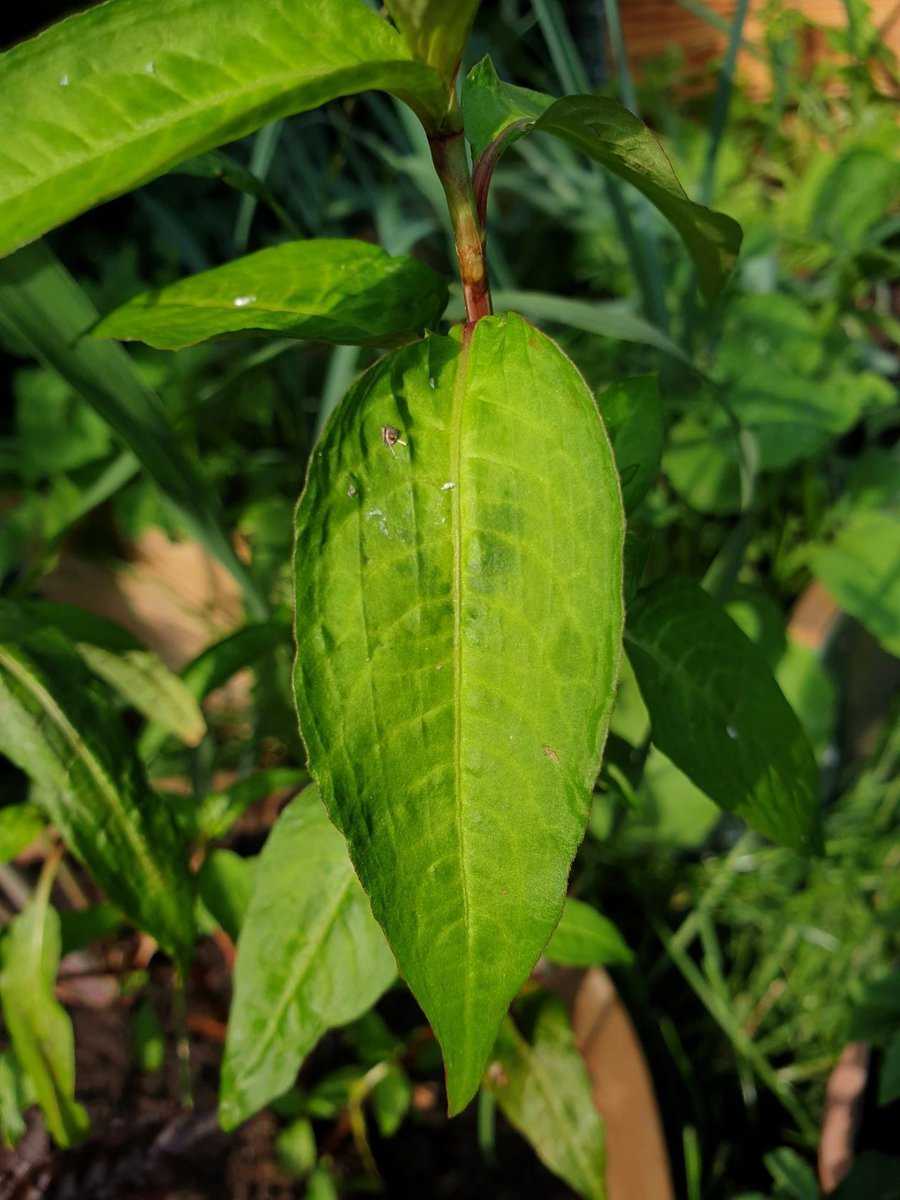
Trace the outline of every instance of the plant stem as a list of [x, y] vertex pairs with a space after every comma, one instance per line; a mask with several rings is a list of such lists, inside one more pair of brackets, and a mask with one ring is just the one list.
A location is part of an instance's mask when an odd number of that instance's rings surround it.
[[471, 324], [492, 313], [490, 290], [485, 255], [485, 238], [483, 226], [478, 216], [475, 197], [462, 128], [454, 128], [450, 132], [430, 134], [429, 141], [433, 162], [447, 200], [455, 244], [468, 322]]
[[173, 1022], [175, 1027], [176, 1053], [178, 1068], [178, 1099], [183, 1109], [193, 1109], [190, 1052], [190, 1043], [187, 1024], [186, 972], [183, 966], [176, 964], [173, 980]]

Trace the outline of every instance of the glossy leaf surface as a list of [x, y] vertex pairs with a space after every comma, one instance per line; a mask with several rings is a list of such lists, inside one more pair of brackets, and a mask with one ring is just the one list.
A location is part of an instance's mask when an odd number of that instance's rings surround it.
[[395, 963], [352, 868], [343, 839], [330, 822], [315, 789], [309, 789], [289, 803], [272, 829], [256, 868], [255, 887], [239, 938], [234, 993], [222, 1072], [220, 1122], [229, 1130], [288, 1089], [305, 1057], [328, 1029], [351, 1021], [372, 1005], [395, 978]]
[[455, 77], [465, 43], [481, 0], [453, 0], [452, 5], [443, 0], [386, 0], [387, 10], [402, 33], [415, 57], [435, 68], [445, 80], [451, 81]]
[[45, 876], [28, 905], [11, 922], [0, 949], [0, 996], [5, 1024], [18, 1062], [26, 1072], [51, 1134], [59, 1147], [71, 1146], [82, 1139], [88, 1128], [87, 1114], [74, 1098], [75, 1066], [73, 1030], [68, 1015], [56, 999], [54, 991], [60, 956], [60, 936], [59, 917], [48, 901], [50, 877]]
[[273, 119], [313, 108], [340, 96], [372, 88], [389, 90], [424, 112], [444, 110], [444, 89], [435, 71], [413, 60], [401, 36], [359, 0], [289, 0], [276, 6], [265, 0], [111, 0], [65, 20], [0, 56], [0, 128], [17, 131], [0, 149], [0, 255], [14, 250], [98, 203], [145, 183], [183, 160], [244, 136]]
[[596, 965], [632, 962], [633, 955], [615, 925], [590, 905], [571, 897], [566, 900], [561, 919], [544, 952], [549, 960], [562, 966], [585, 967]]
[[626, 637], [629, 658], [651, 717], [653, 741], [675, 765], [724, 810], [735, 812], [757, 831], [797, 850], [814, 853], [821, 845], [818, 772], [807, 736], [776, 682], [764, 655], [721, 608], [695, 583], [678, 579], [658, 584], [640, 594], [630, 608]]
[[689, 200], [664, 150], [647, 126], [618, 102], [592, 95], [577, 95], [555, 100], [552, 96], [507, 84], [499, 79], [489, 59], [484, 59], [466, 77], [462, 99], [466, 132], [477, 156], [498, 139], [503, 139], [496, 149], [532, 131], [544, 131], [559, 137], [641, 191], [678, 231], [693, 259], [702, 290], [711, 297], [722, 288], [736, 260], [741, 240], [741, 228], [732, 218]]
[[193, 943], [192, 903], [183, 847], [165, 804], [150, 790], [119, 717], [76, 654], [52, 631], [29, 632], [4, 610], [0, 612], [0, 750], [36, 781], [35, 798], [108, 895], [141, 928], [153, 935], [167, 951], [185, 958]]
[[511, 1124], [530, 1142], [541, 1160], [586, 1200], [605, 1200], [605, 1155], [603, 1123], [593, 1103], [591, 1086], [585, 1065], [578, 1051], [565, 1008], [558, 998], [544, 995], [529, 1007], [530, 1038], [525, 1037], [510, 1017], [503, 1022], [485, 1081]]
[[343, 344], [394, 345], [408, 341], [438, 320], [447, 302], [447, 286], [429, 267], [409, 257], [392, 257], [376, 246], [352, 239], [321, 239], [287, 243], [257, 252], [217, 268], [136, 297], [104, 318], [92, 332], [94, 336], [142, 341], [161, 349], [179, 349], [211, 338], [241, 332], [273, 333], [288, 337]]
[[503, 1013], [537, 959], [560, 917], [570, 863], [583, 834], [606, 731], [621, 651], [623, 517], [613, 458], [594, 399], [578, 372], [557, 346], [516, 314], [479, 320], [468, 341], [434, 336], [377, 363], [344, 399], [314, 454], [296, 521], [297, 649], [295, 688], [302, 733], [328, 810], [349, 841], [354, 864], [406, 977], [443, 1046], [451, 1111], [459, 1111], [475, 1092]]

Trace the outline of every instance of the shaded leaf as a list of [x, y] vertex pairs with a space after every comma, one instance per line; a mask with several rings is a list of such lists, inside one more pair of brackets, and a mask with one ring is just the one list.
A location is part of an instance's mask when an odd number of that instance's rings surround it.
[[222, 837], [234, 823], [251, 805], [280, 791], [298, 790], [309, 782], [308, 772], [294, 768], [272, 768], [253, 773], [220, 791], [207, 793], [196, 807], [188, 824], [192, 835], [209, 840]]
[[474, 67], [464, 82], [462, 100], [466, 132], [477, 156], [498, 139], [508, 142], [533, 131], [545, 131], [559, 137], [640, 190], [677, 229], [693, 259], [702, 291], [710, 298], [721, 290], [736, 260], [742, 238], [740, 226], [728, 216], [690, 201], [683, 189], [663, 148], [648, 128], [627, 109], [613, 100], [591, 95], [569, 96], [559, 99], [501, 82], [488, 57]]
[[317, 1149], [315, 1136], [312, 1124], [307, 1117], [299, 1117], [278, 1133], [275, 1143], [275, 1151], [279, 1164], [285, 1172], [296, 1178], [305, 1178], [315, 1166], [317, 1159]]
[[274, 826], [259, 859], [254, 890], [239, 939], [233, 999], [222, 1071], [220, 1122], [230, 1130], [290, 1087], [302, 1062], [325, 1031], [356, 1018], [376, 1001], [395, 977], [395, 964], [352, 868], [343, 839], [331, 824], [313, 788], [290, 802]]
[[45, 872], [32, 900], [10, 924], [0, 947], [0, 998], [5, 1022], [16, 1058], [28, 1076], [52, 1137], [63, 1148], [81, 1141], [88, 1129], [88, 1116], [74, 1098], [75, 1066], [73, 1033], [70, 1019], [55, 997], [54, 990], [60, 955], [59, 918], [48, 902], [52, 876]]
[[276, 118], [311, 109], [337, 97], [373, 88], [391, 91], [424, 114], [443, 115], [446, 93], [436, 73], [412, 60], [402, 38], [360, 0], [295, 0], [275, 7], [266, 0], [216, 0], [198, 7], [194, 0], [115, 0], [70, 17], [0, 56], [0, 127], [17, 130], [0, 155], [0, 255], [11, 252], [96, 204], [139, 186], [181, 161], [243, 136]]
[[156, 290], [140, 294], [102, 319], [92, 332], [95, 337], [143, 341], [154, 347], [176, 350], [215, 337], [242, 332], [273, 333], [281, 336], [342, 344], [395, 345], [408, 341], [439, 320], [447, 301], [447, 285], [427, 266], [410, 257], [392, 257], [376, 246], [361, 241], [325, 238], [280, 244]]
[[895, 514], [878, 511], [861, 511], [852, 515], [842, 524], [831, 542], [814, 547], [811, 559], [812, 570], [834, 596], [845, 611], [861, 622], [889, 653], [900, 657], [900, 524]]
[[879, 1079], [878, 1102], [880, 1106], [892, 1103], [900, 1098], [900, 1032], [896, 1032], [888, 1043], [882, 1064]]
[[656, 374], [622, 379], [609, 385], [597, 398], [613, 446], [626, 512], [633, 511], [654, 484], [659, 473], [663, 442], [663, 408]]
[[563, 352], [519, 316], [483, 318], [466, 339], [432, 337], [377, 363], [346, 396], [314, 454], [296, 522], [297, 650], [295, 689], [302, 732], [327, 808], [349, 841], [353, 861], [406, 979], [436, 1032], [444, 1053], [451, 1113], [459, 1111], [475, 1093], [500, 1020], [559, 921], [571, 859], [584, 833], [618, 672], [622, 614], [622, 510], [612, 453], [590, 390]]
[[532, 1145], [542, 1162], [588, 1200], [604, 1200], [606, 1195], [604, 1133], [602, 1121], [593, 1103], [591, 1085], [584, 1061], [579, 1054], [565, 1008], [557, 997], [540, 996], [531, 1034], [527, 1041], [510, 1017], [503, 1022], [485, 1081], [509, 1121]]
[[30, 600], [18, 603], [18, 608], [27, 616], [37, 622], [49, 625], [61, 632], [70, 642], [85, 643], [117, 653], [124, 653], [141, 648], [139, 643], [130, 632], [113, 622], [72, 604], [40, 600]]
[[52, 630], [29, 631], [5, 604], [0, 611], [0, 750], [36, 781], [35, 797], [108, 895], [140, 927], [153, 935], [167, 951], [185, 959], [193, 943], [192, 905], [183, 849], [167, 809], [149, 787], [117, 714], [74, 652]]
[[372, 1090], [372, 1107], [380, 1133], [384, 1138], [392, 1137], [399, 1129], [410, 1107], [412, 1096], [412, 1086], [408, 1077], [401, 1067], [392, 1063], [383, 1077]]
[[445, 80], [452, 81], [457, 72], [464, 47], [481, 0], [456, 0], [448, 5], [445, 0], [386, 0], [387, 9], [406, 41], [415, 57], [435, 68]]
[[230, 850], [219, 849], [211, 852], [205, 860], [197, 877], [198, 892], [206, 909], [233, 940], [237, 940], [253, 891], [257, 860], [243, 857]]
[[18, 803], [3, 807], [0, 811], [0, 863], [5, 863], [15, 858], [38, 838], [47, 825], [40, 809], [30, 803]]
[[606, 964], [631, 963], [634, 957], [615, 925], [590, 905], [570, 897], [566, 900], [561, 919], [544, 952], [546, 958], [562, 966], [581, 967]]
[[782, 1147], [764, 1156], [765, 1164], [778, 1190], [779, 1197], [792, 1200], [819, 1200], [820, 1193], [815, 1174], [809, 1164], [790, 1148]]
[[734, 811], [758, 831], [799, 851], [817, 851], [821, 842], [818, 773], [808, 739], [776, 683], [762, 653], [700, 587], [685, 579], [663, 582], [639, 594], [629, 611], [626, 639], [630, 659], [651, 718], [653, 742], [709, 797], [727, 811]]

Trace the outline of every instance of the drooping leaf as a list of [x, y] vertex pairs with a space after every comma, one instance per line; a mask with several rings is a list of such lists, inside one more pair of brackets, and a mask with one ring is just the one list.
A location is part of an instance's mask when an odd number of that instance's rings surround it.
[[197, 878], [198, 891], [205, 908], [232, 939], [237, 940], [253, 891], [257, 860], [243, 857], [230, 850], [219, 849], [211, 852], [205, 860]]
[[630, 963], [633, 959], [632, 953], [615, 925], [590, 905], [570, 897], [566, 901], [561, 919], [544, 952], [546, 958], [560, 965], [578, 967], [607, 964]]
[[[243, 586], [247, 603], [257, 617], [263, 615], [265, 607], [245, 566], [239, 560], [223, 527], [217, 503], [175, 437], [160, 399], [141, 381], [122, 347], [84, 340], [81, 336], [98, 320], [98, 313], [84, 292], [43, 243], [37, 243], [0, 262], [0, 326], [12, 328], [20, 341], [41, 361], [58, 372], [96, 410], [137, 457], [169, 503], [174, 504], [188, 528]], [[109, 11], [117, 2], [101, 7]]]
[[47, 825], [40, 810], [32, 803], [18, 803], [5, 806], [0, 811], [0, 863], [8, 862], [16, 857], [33, 842], [38, 838]]
[[127, 703], [149, 719], [153, 719], [188, 746], [197, 746], [206, 733], [205, 719], [194, 697], [178, 676], [168, 668], [156, 654], [147, 650], [134, 650], [118, 653], [87, 643], [77, 643], [77, 651], [89, 668], [118, 692]]
[[51, 1135], [60, 1147], [72, 1146], [83, 1138], [88, 1128], [87, 1114], [74, 1097], [75, 1073], [74, 1041], [70, 1019], [55, 997], [54, 990], [60, 955], [59, 917], [49, 903], [51, 876], [45, 874], [31, 901], [11, 923], [0, 946], [0, 997], [5, 1022], [16, 1058], [28, 1075]]
[[434, 67], [445, 80], [452, 82], [458, 70], [463, 49], [481, 0], [456, 0], [450, 5], [444, 0], [386, 0], [386, 7], [416, 58]]
[[5, 605], [0, 612], [0, 750], [36, 781], [35, 798], [110, 897], [141, 928], [152, 934], [166, 950], [184, 960], [193, 944], [192, 903], [182, 845], [167, 808], [150, 789], [117, 714], [84, 665], [59, 634], [51, 630], [31, 631]]
[[815, 547], [811, 562], [813, 571], [835, 597], [844, 610], [861, 622], [889, 653], [900, 657], [900, 521], [897, 514], [874, 510], [854, 513], [841, 525], [832, 541]]
[[113, 0], [66, 19], [0, 56], [0, 128], [16, 131], [16, 138], [6, 138], [0, 156], [0, 255], [11, 252], [96, 204], [137, 187], [183, 160], [242, 137], [271, 120], [313, 108], [337, 97], [373, 88], [391, 91], [424, 115], [439, 119], [446, 106], [446, 90], [436, 72], [413, 60], [402, 38], [360, 0], [291, 0], [274, 6], [266, 0], [216, 0], [198, 7], [194, 0]]
[[474, 1094], [502, 1016], [559, 921], [570, 862], [584, 832], [618, 672], [622, 614], [622, 510], [612, 453], [593, 397], [573, 365], [556, 346], [519, 316], [483, 318], [467, 338], [433, 337], [376, 363], [343, 400], [314, 455], [297, 516], [295, 693], [310, 764], [330, 813], [349, 841], [353, 862], [408, 982], [442, 1043], [451, 1111], [459, 1111]]
[[756, 830], [799, 851], [816, 852], [821, 842], [818, 772], [805, 731], [782, 694], [763, 655], [731, 619], [699, 586], [685, 579], [660, 582], [639, 595], [630, 608], [625, 644], [651, 718], [653, 741], [702, 791], [727, 811], [734, 811]]
[[541, 996], [530, 1015], [533, 1030], [527, 1040], [509, 1017], [502, 1024], [485, 1080], [510, 1123], [531, 1143], [542, 1162], [587, 1200], [606, 1200], [604, 1127], [594, 1104], [586, 1066], [577, 1049], [567, 1013], [560, 999], [552, 996]]
[[474, 67], [463, 84], [462, 101], [466, 133], [477, 157], [493, 144], [496, 154], [507, 144], [533, 131], [552, 133], [640, 190], [677, 230], [693, 259], [701, 288], [710, 298], [721, 290], [736, 260], [741, 241], [741, 227], [729, 217], [689, 200], [663, 148], [643, 122], [618, 102], [592, 95], [567, 96], [560, 99], [502, 82], [487, 57]]
[[611, 439], [621, 483], [626, 512], [630, 512], [637, 507], [653, 485], [659, 472], [663, 443], [663, 408], [656, 374], [618, 380], [607, 387], [598, 397], [598, 402]]
[[280, 244], [160, 289], [138, 295], [100, 321], [92, 336], [142, 341], [157, 348], [176, 350], [211, 338], [242, 332], [273, 333], [281, 336], [342, 344], [399, 345], [436, 323], [447, 303], [447, 285], [429, 267], [409, 257], [391, 257], [378, 247], [362, 241], [326, 238]]
[[284, 810], [270, 833], [256, 869], [256, 883], [239, 939], [234, 993], [223, 1065], [219, 1115], [224, 1129], [231, 1129], [289, 1088], [304, 1058], [328, 1029], [349, 1022], [372, 1005], [396, 975], [395, 963], [352, 868], [343, 839], [330, 822], [314, 788], [295, 798]]

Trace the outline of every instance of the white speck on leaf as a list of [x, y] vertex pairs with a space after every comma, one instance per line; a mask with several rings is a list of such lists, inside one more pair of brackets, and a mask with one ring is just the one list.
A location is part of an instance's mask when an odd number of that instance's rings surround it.
[[156, 67], [155, 62], [151, 60], [146, 63], [144, 69], [145, 73], [152, 75], [156, 75]]
[[347, 496], [351, 498], [355, 497], [357, 494], [357, 490], [354, 484], [352, 482], [348, 484], [347, 492]]
[[239, 296], [234, 299], [233, 306], [237, 308], [242, 308], [252, 304], [256, 301], [256, 295], [247, 295], [245, 296]]
[[59, 86], [63, 87], [67, 87], [70, 83], [70, 79], [68, 74], [63, 74], [59, 80]]
[[737, 730], [731, 725], [726, 725], [726, 732], [728, 737], [735, 740], [739, 737]]
[[435, 377], [431, 376], [429, 379], [429, 386], [431, 390], [436, 390], [437, 382]]
[[442, 484], [440, 489], [443, 493], [451, 490], [455, 487], [455, 483], [452, 481], [448, 481]]

